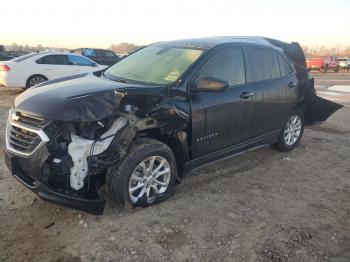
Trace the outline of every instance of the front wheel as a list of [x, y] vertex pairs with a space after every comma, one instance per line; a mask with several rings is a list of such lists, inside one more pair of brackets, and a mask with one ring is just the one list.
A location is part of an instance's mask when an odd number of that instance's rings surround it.
[[278, 142], [277, 143], [277, 148], [281, 151], [285, 152], [293, 150], [299, 143], [302, 137], [304, 129], [304, 119], [303, 115], [300, 111], [296, 111], [291, 114], [290, 115], [284, 127], [281, 131]]
[[148, 206], [166, 199], [172, 195], [175, 191], [176, 167], [175, 158], [171, 149], [166, 145], [157, 140], [151, 139], [138, 139], [133, 144], [125, 157], [120, 164], [113, 167], [108, 170], [106, 178], [106, 187], [108, 195], [121, 207], [130, 208], [141, 206]]

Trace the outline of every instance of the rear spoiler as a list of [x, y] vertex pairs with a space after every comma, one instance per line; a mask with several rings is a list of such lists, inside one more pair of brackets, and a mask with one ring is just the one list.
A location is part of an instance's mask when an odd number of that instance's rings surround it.
[[299, 43], [297, 42], [288, 43], [273, 39], [269, 38], [264, 38], [273, 45], [280, 48], [296, 63], [305, 67], [306, 67], [306, 61], [304, 53]]

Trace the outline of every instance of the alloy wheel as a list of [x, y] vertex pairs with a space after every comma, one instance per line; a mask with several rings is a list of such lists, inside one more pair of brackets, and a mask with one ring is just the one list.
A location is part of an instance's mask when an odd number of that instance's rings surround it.
[[130, 199], [135, 204], [142, 198], [146, 196], [147, 203], [150, 204], [154, 202], [157, 195], [164, 193], [168, 188], [171, 176], [171, 171], [169, 162], [163, 157], [159, 156], [151, 156], [140, 163], [135, 169], [132, 174], [130, 178], [128, 190]]
[[36, 76], [32, 78], [31, 78], [29, 82], [29, 87], [31, 87], [42, 83], [48, 80], [46, 80], [46, 79], [40, 76]]
[[284, 137], [285, 143], [289, 146], [290, 146], [294, 145], [300, 136], [302, 127], [302, 121], [299, 115], [293, 115], [289, 120], [287, 123], [284, 133]]

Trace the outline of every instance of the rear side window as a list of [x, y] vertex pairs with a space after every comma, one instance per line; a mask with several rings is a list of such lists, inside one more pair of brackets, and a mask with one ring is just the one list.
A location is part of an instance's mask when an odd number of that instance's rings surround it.
[[240, 85], [245, 83], [245, 66], [244, 61], [243, 52], [241, 48], [228, 48], [220, 51], [210, 58], [206, 64], [200, 69], [199, 73], [196, 78], [197, 80], [209, 77], [214, 78], [228, 82], [230, 86]]
[[116, 55], [111, 51], [105, 50], [104, 52], [104, 56], [109, 57], [116, 57]]
[[276, 52], [272, 50], [260, 48], [248, 48], [247, 51], [247, 59], [248, 63], [247, 72], [247, 82], [252, 82], [268, 80], [278, 78], [280, 77], [280, 71], [278, 59]]
[[87, 59], [83, 57], [74, 55], [68, 55], [69, 64], [71, 65], [88, 66], [93, 66], [94, 64], [94, 63]]
[[277, 54], [280, 70], [280, 74], [282, 77], [288, 75], [292, 72], [292, 70], [290, 66], [284, 58], [279, 54]]
[[43, 57], [36, 62], [39, 64], [43, 64], [60, 65], [68, 65], [67, 56], [65, 55], [48, 55]]

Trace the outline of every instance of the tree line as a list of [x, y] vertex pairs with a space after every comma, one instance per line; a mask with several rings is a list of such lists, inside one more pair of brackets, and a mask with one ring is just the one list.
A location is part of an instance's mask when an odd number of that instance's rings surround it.
[[350, 57], [350, 45], [345, 47], [340, 46], [332, 47], [333, 48], [328, 48], [324, 46], [302, 46], [304, 52], [306, 57], [325, 56], [329, 55], [333, 55], [337, 57]]
[[[339, 57], [350, 57], [350, 46], [336, 46], [331, 48], [323, 46], [302, 46], [304, 52], [307, 58], [308, 57], [322, 56], [333, 55]], [[113, 51], [118, 54], [129, 54], [143, 47], [143, 46], [131, 43], [123, 42], [116, 44], [112, 44], [108, 49]], [[41, 51], [51, 49], [70, 50], [66, 48], [53, 48], [46, 46], [46, 47], [40, 44], [36, 46], [29, 46], [28, 44], [24, 45], [20, 45], [13, 43], [10, 49], [16, 51], [25, 51], [29, 52], [36, 51]]]

